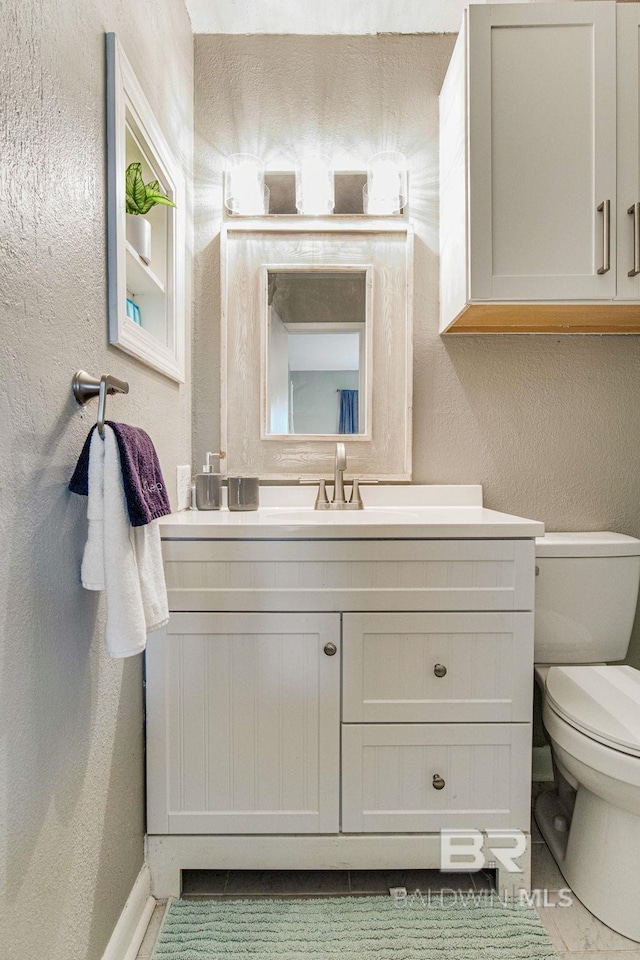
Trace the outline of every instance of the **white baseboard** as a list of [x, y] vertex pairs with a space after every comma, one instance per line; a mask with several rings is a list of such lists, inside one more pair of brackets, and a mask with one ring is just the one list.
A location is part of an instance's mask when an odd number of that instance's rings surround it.
[[150, 875], [148, 866], [144, 864], [135, 882], [101, 960], [135, 960], [146, 931], [156, 903], [155, 899], [151, 895]]

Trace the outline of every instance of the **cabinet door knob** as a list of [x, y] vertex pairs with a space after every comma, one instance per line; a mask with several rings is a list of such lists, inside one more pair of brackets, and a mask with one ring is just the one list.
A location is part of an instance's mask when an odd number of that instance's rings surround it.
[[334, 643], [330, 642], [324, 646], [324, 653], [328, 656], [334, 656], [337, 652], [337, 647]]
[[442, 790], [445, 785], [445, 781], [439, 774], [434, 775], [432, 784], [434, 789], [438, 790]]
[[440, 664], [436, 664], [434, 667], [434, 672], [435, 676], [439, 678], [443, 678], [447, 673], [447, 669], [444, 665]]

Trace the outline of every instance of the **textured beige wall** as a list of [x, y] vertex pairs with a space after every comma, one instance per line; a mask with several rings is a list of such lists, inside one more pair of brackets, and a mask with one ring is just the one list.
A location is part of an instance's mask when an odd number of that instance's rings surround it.
[[[546, 337], [440, 338], [438, 332], [438, 94], [455, 40], [451, 35], [391, 37], [196, 37], [196, 223], [194, 397], [194, 454], [199, 464], [206, 448], [216, 449], [218, 425], [219, 230], [221, 175], [226, 154], [244, 150], [258, 154], [276, 168], [291, 169], [298, 151], [316, 145], [332, 155], [337, 168], [363, 163], [378, 149], [399, 148], [409, 157], [411, 217], [415, 224], [414, 481], [432, 483], [482, 483], [487, 506], [541, 519], [553, 530], [610, 528], [640, 537], [640, 339], [636, 337]], [[631, 659], [640, 666], [640, 635], [635, 635]]]
[[79, 567], [86, 526], [86, 501], [67, 493], [66, 485], [97, 407], [94, 401], [83, 419], [69, 392], [72, 373], [81, 366], [96, 374], [109, 372], [130, 381], [130, 396], [111, 399], [110, 416], [146, 427], [157, 444], [167, 480], [173, 492], [176, 464], [190, 460], [190, 386], [179, 387], [106, 344], [104, 30], [116, 30], [164, 129], [180, 155], [187, 173], [191, 169], [193, 53], [190, 25], [182, 0], [63, 0], [9, 0], [2, 5], [2, 76], [0, 204], [0, 625], [0, 955], [13, 960], [99, 960], [142, 863], [144, 834], [142, 658], [113, 662], [103, 654], [101, 638], [105, 610], [99, 597], [80, 589]]

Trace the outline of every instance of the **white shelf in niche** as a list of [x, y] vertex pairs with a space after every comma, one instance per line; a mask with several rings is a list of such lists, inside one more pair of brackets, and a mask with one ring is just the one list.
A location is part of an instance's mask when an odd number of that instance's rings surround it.
[[127, 290], [134, 295], [154, 294], [159, 293], [164, 294], [165, 286], [152, 270], [140, 257], [128, 241], [126, 241], [127, 267]]
[[[108, 278], [109, 342], [179, 383], [185, 381], [185, 246], [186, 194], [184, 175], [152, 111], [148, 101], [115, 35], [109, 32], [106, 36], [107, 58], [107, 79], [108, 237]], [[144, 181], [158, 180], [162, 191], [173, 201], [175, 207], [156, 205], [145, 217], [151, 228], [151, 264], [147, 265], [126, 239], [125, 173], [128, 163], [141, 162]], [[140, 310], [140, 324], [134, 323], [127, 315], [127, 298], [132, 298]]]

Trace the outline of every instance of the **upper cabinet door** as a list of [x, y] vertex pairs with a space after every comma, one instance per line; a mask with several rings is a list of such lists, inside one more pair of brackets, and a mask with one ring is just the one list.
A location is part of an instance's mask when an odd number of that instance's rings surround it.
[[618, 22], [618, 217], [618, 300], [638, 300], [640, 296], [640, 273], [635, 272], [640, 266], [640, 244], [637, 232], [640, 228], [640, 176], [640, 3], [617, 6]]
[[[470, 262], [470, 300], [584, 300], [616, 297], [616, 5], [608, 2], [471, 6], [468, 13], [468, 127]], [[637, 76], [637, 28], [633, 56]]]

